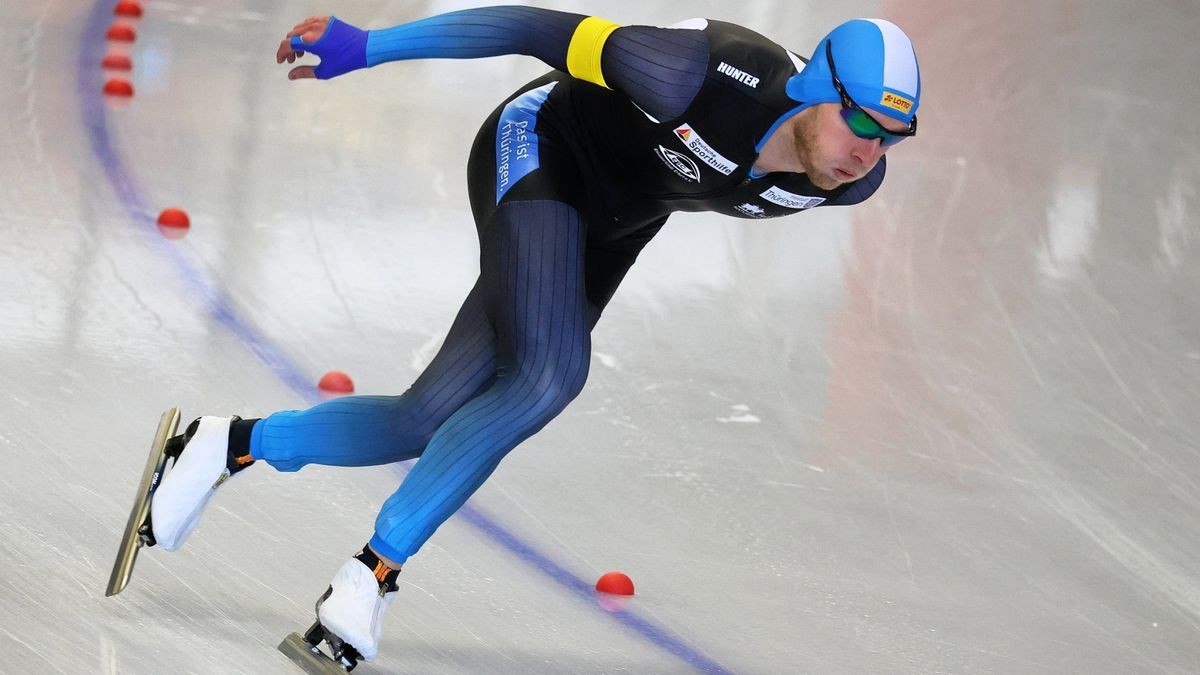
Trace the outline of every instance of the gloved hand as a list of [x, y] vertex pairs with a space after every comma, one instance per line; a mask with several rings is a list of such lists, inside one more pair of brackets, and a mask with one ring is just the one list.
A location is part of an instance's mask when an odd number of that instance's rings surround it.
[[367, 66], [366, 49], [368, 32], [338, 19], [334, 16], [310, 17], [293, 28], [277, 49], [277, 63], [292, 63], [308, 51], [322, 58], [317, 66], [298, 66], [289, 71], [288, 77], [293, 80], [310, 78], [329, 79]]

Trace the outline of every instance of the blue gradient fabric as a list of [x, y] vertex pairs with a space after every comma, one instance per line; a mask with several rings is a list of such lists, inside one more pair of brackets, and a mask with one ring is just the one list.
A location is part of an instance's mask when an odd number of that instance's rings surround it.
[[420, 457], [395, 494], [383, 504], [370, 545], [377, 553], [402, 564], [482, 485], [509, 451], [544, 427], [580, 393], [588, 375], [591, 346], [590, 330], [596, 316], [589, 308], [584, 289], [584, 255], [586, 232], [581, 215], [573, 208], [558, 201], [516, 201], [498, 205], [481, 240], [481, 274], [435, 359], [408, 392], [398, 397], [358, 396], [332, 400], [307, 410], [275, 413], [255, 426], [251, 440], [251, 455], [282, 471], [294, 471], [309, 463], [361, 467]]
[[[314, 73], [320, 80], [336, 77], [355, 70], [393, 61], [436, 58], [467, 59], [517, 54], [535, 57], [557, 70], [567, 72], [568, 47], [584, 15], [522, 6], [498, 6], [455, 11], [383, 29], [362, 30], [333, 16], [326, 30], [314, 43], [305, 43], [298, 35], [290, 39], [295, 51], [310, 52], [322, 58]], [[605, 44], [601, 66], [609, 85], [627, 95], [635, 104], [660, 119], [671, 119], [683, 113], [703, 83], [709, 55], [708, 46], [702, 31], [630, 26], [617, 29]]]
[[366, 61], [372, 66], [389, 61], [434, 58], [471, 59], [512, 54], [521, 54], [536, 57], [557, 69], [565, 71], [567, 50], [575, 29], [586, 16], [577, 14], [517, 6], [500, 6], [455, 11], [384, 29], [370, 31], [366, 47]]

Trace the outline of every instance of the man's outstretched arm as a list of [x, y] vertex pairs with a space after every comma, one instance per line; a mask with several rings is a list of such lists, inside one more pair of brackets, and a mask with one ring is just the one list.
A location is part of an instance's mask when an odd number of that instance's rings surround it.
[[503, 6], [456, 11], [384, 29], [365, 31], [332, 17], [310, 17], [291, 30], [277, 51], [277, 63], [291, 62], [310, 51], [323, 59], [318, 66], [298, 66], [288, 74], [291, 79], [313, 78], [326, 79], [389, 61], [425, 58], [479, 58], [511, 54], [530, 55], [575, 77], [624, 93], [648, 113], [664, 121], [682, 114], [702, 84], [708, 61], [708, 43], [702, 31], [665, 29], [641, 26], [622, 27], [600, 18], [529, 7]]

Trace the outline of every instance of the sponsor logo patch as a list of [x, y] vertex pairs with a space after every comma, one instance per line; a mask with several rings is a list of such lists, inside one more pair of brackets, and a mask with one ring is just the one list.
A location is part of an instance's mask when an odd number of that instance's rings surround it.
[[795, 194], [774, 186], [759, 195], [764, 199], [772, 203], [788, 208], [800, 210], [811, 208], [820, 204], [826, 200], [822, 197], [814, 197]]
[[698, 183], [700, 182], [700, 176], [698, 167], [695, 162], [685, 155], [674, 150], [659, 145], [655, 150], [655, 153], [664, 164], [678, 175], [686, 180]]
[[496, 199], [497, 205], [511, 187], [538, 168], [540, 164], [538, 148], [539, 138], [535, 130], [538, 112], [556, 83], [552, 83], [526, 92], [506, 105], [501, 115], [496, 133], [495, 147], [496, 167]]
[[890, 92], [884, 92], [880, 103], [883, 105], [907, 114], [911, 110], [913, 103], [910, 99], [904, 97]]
[[722, 61], [717, 68], [718, 72], [728, 76], [752, 88], [756, 89], [761, 79], [746, 72], [736, 68]]
[[725, 175], [730, 175], [739, 165], [724, 157], [705, 142], [697, 132], [687, 123], [674, 129], [676, 135], [694, 155], [706, 164]]
[[762, 218], [766, 217], [766, 213], [764, 209], [751, 203], [744, 203], [735, 207], [735, 210], [745, 215], [755, 218]]

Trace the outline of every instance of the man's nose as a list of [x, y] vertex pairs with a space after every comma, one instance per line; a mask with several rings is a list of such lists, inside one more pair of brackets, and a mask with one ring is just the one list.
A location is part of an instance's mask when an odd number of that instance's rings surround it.
[[876, 138], [872, 139], [859, 139], [852, 151], [852, 156], [860, 162], [864, 167], [869, 168], [873, 167], [883, 153], [881, 139]]

